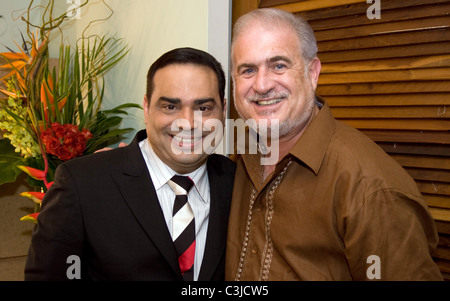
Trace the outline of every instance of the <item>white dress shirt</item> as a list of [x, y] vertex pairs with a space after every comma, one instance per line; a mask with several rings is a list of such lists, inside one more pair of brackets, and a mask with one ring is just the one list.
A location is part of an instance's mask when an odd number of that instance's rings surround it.
[[[209, 219], [210, 201], [210, 188], [207, 174], [206, 163], [196, 170], [182, 176], [189, 176], [194, 183], [194, 187], [188, 192], [188, 201], [194, 213], [196, 234], [196, 243], [194, 265], [194, 281], [198, 280], [201, 265], [204, 253]], [[147, 138], [139, 143], [143, 156], [148, 168], [162, 210], [170, 233], [172, 236], [172, 214], [175, 197], [174, 192], [167, 183], [177, 173], [165, 164], [154, 152]]]

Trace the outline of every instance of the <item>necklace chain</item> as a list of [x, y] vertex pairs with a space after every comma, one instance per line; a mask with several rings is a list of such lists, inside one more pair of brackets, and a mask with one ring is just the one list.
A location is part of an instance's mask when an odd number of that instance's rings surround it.
[[[290, 160], [274, 181], [266, 198], [266, 205], [267, 209], [265, 217], [265, 238], [266, 240], [261, 261], [261, 268], [258, 280], [268, 280], [269, 272], [273, 254], [273, 246], [270, 229], [274, 211], [273, 198], [275, 191], [278, 187], [292, 161]], [[251, 194], [249, 208], [245, 230], [245, 234], [240, 256], [237, 273], [236, 272], [235, 281], [240, 281], [241, 279], [243, 268], [247, 254], [249, 242], [249, 238], [251, 227], [253, 208], [257, 195], [256, 189], [253, 189]]]

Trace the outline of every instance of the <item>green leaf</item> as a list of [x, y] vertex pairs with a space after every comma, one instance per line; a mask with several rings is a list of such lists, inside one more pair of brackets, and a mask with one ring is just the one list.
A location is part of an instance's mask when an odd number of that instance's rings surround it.
[[11, 145], [10, 140], [5, 138], [0, 140], [0, 185], [11, 182], [15, 182], [19, 174], [23, 172], [16, 166], [25, 164], [25, 159], [21, 157], [17, 152], [16, 154], [14, 147]]

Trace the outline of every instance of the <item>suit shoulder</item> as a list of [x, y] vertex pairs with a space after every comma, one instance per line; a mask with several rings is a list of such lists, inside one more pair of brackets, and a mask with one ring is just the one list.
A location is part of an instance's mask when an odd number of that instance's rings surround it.
[[212, 165], [216, 168], [220, 167], [225, 170], [234, 173], [236, 166], [235, 162], [233, 161], [229, 158], [223, 155], [215, 154], [213, 154], [209, 156], [208, 163]]
[[120, 158], [122, 157], [123, 149], [120, 148], [98, 153], [95, 153], [76, 158], [73, 159], [62, 164], [66, 167], [72, 170], [81, 169], [85, 170], [103, 168], [110, 167], [112, 162], [120, 162]]

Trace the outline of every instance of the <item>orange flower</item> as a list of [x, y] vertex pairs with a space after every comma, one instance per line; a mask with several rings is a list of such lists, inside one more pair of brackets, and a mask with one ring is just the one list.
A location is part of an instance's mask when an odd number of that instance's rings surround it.
[[[25, 67], [32, 64], [37, 57], [38, 53], [47, 46], [48, 42], [48, 35], [44, 38], [40, 44], [38, 44], [38, 32], [32, 34], [32, 38], [31, 42], [32, 46], [31, 49], [30, 54], [26, 54], [27, 48], [25, 48], [25, 52], [16, 42], [14, 42], [20, 51], [20, 53], [11, 51], [12, 52], [6, 52], [0, 53], [0, 57], [1, 56], [11, 61], [6, 64], [0, 66], [0, 68], [7, 69], [12, 69], [9, 73], [1, 78], [0, 81], [4, 81], [15, 74], [21, 89], [24, 94], [26, 89], [25, 81], [27, 70]], [[20, 72], [23, 68], [23, 74]]]
[[[45, 119], [47, 121], [49, 121], [48, 116], [49, 118], [48, 113], [50, 107], [53, 116], [55, 114], [54, 95], [54, 89], [53, 80], [51, 76], [48, 76], [47, 79], [42, 81], [40, 94], [41, 100], [43, 104]], [[59, 111], [61, 111], [65, 104], [67, 100], [67, 95], [66, 97], [59, 101], [58, 102], [58, 107]]]
[[40, 96], [41, 101], [43, 105], [45, 118], [48, 122], [48, 110], [51, 105], [52, 107], [54, 102], [53, 91], [53, 82], [51, 76], [48, 76], [48, 78], [43, 80], [41, 85]]
[[27, 64], [29, 63], [30, 59], [30, 57], [19, 47], [21, 53], [10, 52], [6, 52], [0, 53], [0, 56], [2, 56], [9, 60], [14, 60], [4, 65], [0, 66], [0, 68], [4, 68], [12, 69], [11, 72], [6, 75], [0, 79], [1, 80], [5, 80], [3, 79], [8, 78], [15, 74], [18, 78], [22, 78], [22, 77], [19, 71], [22, 69], [26, 70], [24, 69]]
[[37, 204], [41, 204], [43, 199], [45, 195], [45, 193], [41, 192], [23, 192], [19, 195], [30, 198], [31, 200]]
[[20, 221], [31, 221], [35, 223], [37, 223], [37, 218], [39, 214], [40, 213], [32, 213], [34, 214], [30, 214], [25, 216], [20, 219]]
[[26, 173], [33, 178], [37, 180], [44, 181], [45, 177], [45, 172], [37, 169], [20, 165], [22, 166], [16, 166], [20, 169]]

